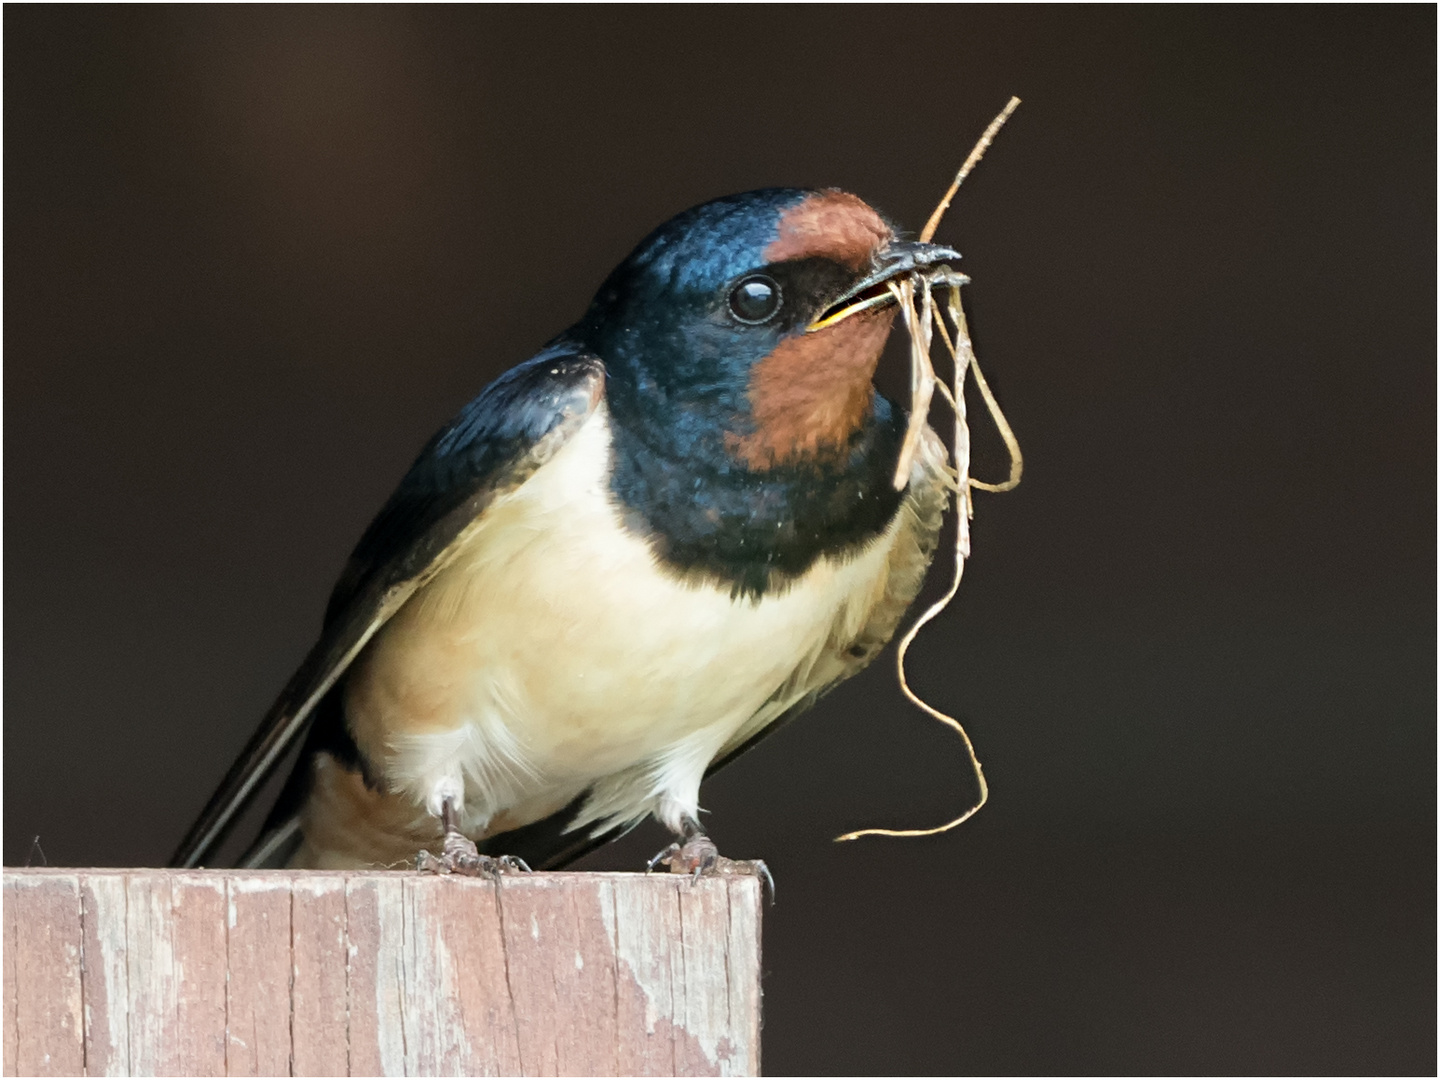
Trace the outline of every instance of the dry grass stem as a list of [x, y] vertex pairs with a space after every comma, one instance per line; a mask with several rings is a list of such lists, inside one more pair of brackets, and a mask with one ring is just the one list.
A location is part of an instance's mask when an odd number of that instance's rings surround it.
[[919, 235], [920, 242], [928, 242], [933, 238], [944, 215], [963, 181], [980, 161], [1002, 127], [1022, 101], [1013, 95], [1000, 114], [993, 120], [974, 147]]
[[[947, 592], [920, 616], [898, 642], [896, 661], [899, 684], [907, 699], [931, 717], [956, 731], [962, 740], [978, 786], [978, 800], [956, 818], [940, 826], [922, 829], [865, 828], [837, 837], [840, 842], [867, 836], [920, 837], [946, 832], [959, 826], [980, 810], [988, 799], [988, 784], [969, 735], [959, 721], [928, 704], [910, 688], [905, 666], [907, 654], [919, 631], [946, 609], [957, 593], [970, 552], [970, 520], [973, 516], [973, 489], [998, 492], [1012, 489], [1019, 483], [1024, 465], [1019, 445], [976, 361], [959, 290], [969, 279], [945, 267], [910, 275], [890, 285], [909, 335], [911, 358], [911, 411], [894, 478], [897, 491], [908, 482], [936, 389], [951, 409], [954, 420], [951, 462], [944, 475], [956, 498], [956, 526], [953, 576]], [[970, 479], [970, 438], [963, 390], [966, 373], [973, 372], [980, 395], [1006, 446], [1011, 462], [1006, 481], [995, 484]], [[1020, 101], [1014, 97], [982, 135], [919, 237], [928, 243], [960, 184], [974, 167]], [[952, 360], [952, 385], [940, 383], [930, 358], [932, 334], [936, 328]], [[954, 328], [953, 341], [942, 318], [936, 319], [934, 289], [947, 289], [947, 311]]]

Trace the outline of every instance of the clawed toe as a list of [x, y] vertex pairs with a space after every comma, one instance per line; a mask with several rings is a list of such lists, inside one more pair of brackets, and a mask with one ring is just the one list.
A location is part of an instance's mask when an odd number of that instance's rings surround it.
[[673, 843], [652, 858], [647, 865], [647, 872], [652, 871], [658, 865], [665, 865], [674, 873], [690, 874], [695, 879], [705, 873], [713, 872], [720, 862], [718, 847], [702, 833], [695, 833], [686, 838], [683, 844]]
[[451, 874], [476, 877], [481, 876], [497, 879], [505, 873], [523, 872], [528, 873], [531, 869], [523, 859], [511, 856], [494, 857], [479, 853], [443, 854], [438, 856], [427, 850], [422, 850], [416, 856], [416, 869], [421, 872], [440, 875]]
[[530, 868], [524, 860], [513, 856], [502, 856], [494, 857], [480, 853], [475, 843], [457, 831], [446, 831], [441, 855], [437, 855], [427, 850], [420, 851], [416, 857], [416, 869], [421, 872], [439, 874], [456, 874], [464, 876], [484, 876], [497, 879], [505, 872], [530, 872]]
[[721, 857], [715, 844], [705, 834], [695, 833], [686, 838], [683, 843], [675, 842], [651, 858], [647, 864], [647, 874], [662, 864], [672, 873], [690, 874], [693, 881], [705, 876], [753, 875], [760, 878], [772, 903], [775, 895], [774, 878], [763, 860], [733, 860]]
[[756, 859], [734, 864], [741, 869], [736, 872], [750, 873], [760, 878], [764, 885], [769, 901], [773, 906], [775, 899], [775, 884], [773, 876], [764, 860]]

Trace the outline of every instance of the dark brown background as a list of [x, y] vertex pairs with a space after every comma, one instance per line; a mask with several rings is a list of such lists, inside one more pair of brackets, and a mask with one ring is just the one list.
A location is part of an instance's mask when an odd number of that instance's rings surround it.
[[[617, 8], [9, 8], [5, 28], [5, 863], [26, 862], [36, 833], [51, 864], [159, 864], [313, 637], [327, 591], [349, 547], [427, 435], [490, 379], [575, 318], [606, 271], [657, 222], [702, 199], [766, 184], [843, 185], [917, 229], [970, 143], [1011, 92], [1026, 100], [940, 232], [965, 251], [976, 343], [1027, 452], [1026, 483], [1012, 496], [979, 496], [974, 557], [959, 601], [913, 653], [916, 687], [967, 716], [995, 789], [991, 806], [958, 833], [930, 841], [829, 842], [841, 830], [944, 821], [970, 796], [955, 738], [905, 705], [884, 662], [705, 788], [713, 834], [728, 853], [767, 857], [780, 885], [766, 928], [766, 1063], [770, 1072], [1433, 1072], [1435, 1061], [1435, 332], [1435, 11], [1411, 9]], [[635, 867], [664, 840], [648, 827], [586, 865]], [[1003, 467], [987, 433], [980, 469]]]

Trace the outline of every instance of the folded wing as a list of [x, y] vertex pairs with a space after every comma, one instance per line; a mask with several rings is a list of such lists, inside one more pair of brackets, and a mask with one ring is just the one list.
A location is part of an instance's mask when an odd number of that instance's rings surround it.
[[[429, 442], [358, 543], [332, 594], [320, 639], [272, 707], [172, 857], [172, 866], [193, 867], [207, 861], [240, 814], [311, 722], [320, 703], [377, 630], [440, 570], [496, 497], [523, 484], [592, 414], [604, 395], [604, 366], [598, 358], [566, 343], [558, 343], [498, 378]], [[272, 819], [271, 832], [289, 825]]]

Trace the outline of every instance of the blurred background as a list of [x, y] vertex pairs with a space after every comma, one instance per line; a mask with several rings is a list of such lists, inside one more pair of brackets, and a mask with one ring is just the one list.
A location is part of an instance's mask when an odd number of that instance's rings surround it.
[[[976, 348], [1026, 451], [1026, 480], [1013, 495], [978, 495], [973, 558], [958, 600], [912, 652], [911, 684], [966, 719], [994, 789], [990, 806], [958, 832], [930, 840], [830, 841], [853, 827], [948, 821], [973, 795], [958, 740], [903, 702], [888, 658], [705, 786], [710, 832], [728, 855], [766, 857], [779, 885], [765, 924], [765, 1064], [770, 1073], [1433, 1073], [1435, 1069], [1435, 12], [1433, 8], [687, 7], [683, 8], [7, 7], [4, 12], [5, 498], [4, 862], [85, 865], [161, 865], [309, 644], [346, 553], [429, 434], [492, 378], [577, 318], [602, 278], [648, 230], [680, 209], [725, 193], [774, 184], [845, 187], [917, 230], [975, 138], [1013, 92], [1025, 102], [951, 210], [938, 238], [964, 251]], [[645, 827], [584, 865], [634, 870], [666, 837]], [[978, 476], [1004, 474], [999, 440], [979, 423]]]

